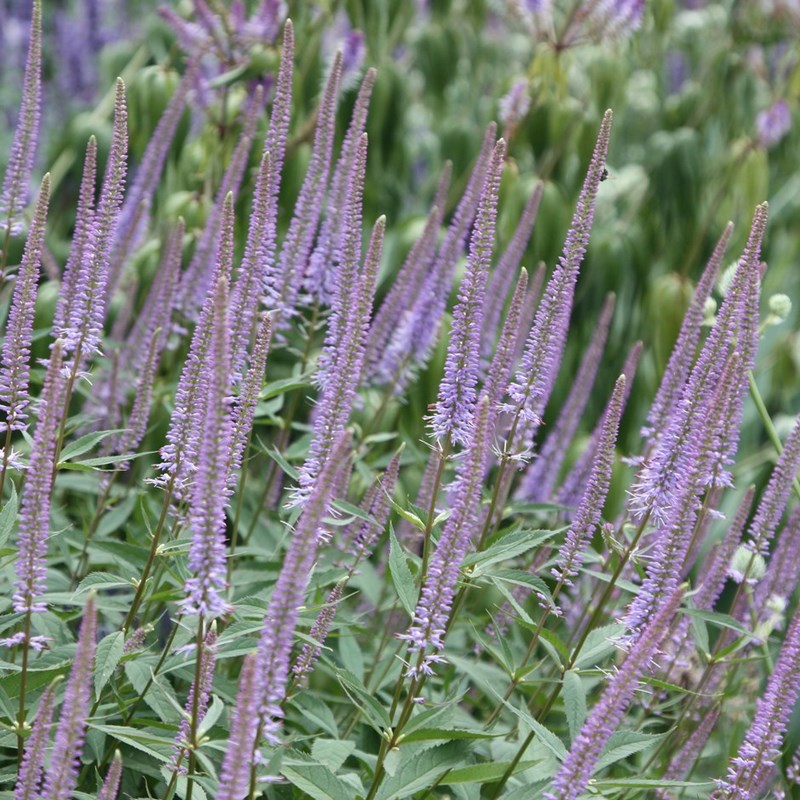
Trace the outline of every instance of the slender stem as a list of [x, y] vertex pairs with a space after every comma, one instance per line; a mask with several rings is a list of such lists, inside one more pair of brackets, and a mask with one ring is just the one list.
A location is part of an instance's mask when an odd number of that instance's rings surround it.
[[6, 433], [2, 464], [0, 468], [0, 500], [2, 500], [6, 476], [10, 454], [11, 441], [12, 437], [12, 432], [10, 427], [7, 427]]
[[27, 684], [27, 677], [29, 657], [31, 624], [31, 617], [32, 613], [30, 607], [26, 612], [23, 630], [24, 634], [24, 638], [22, 644], [22, 657], [20, 677], [20, 690], [18, 714], [17, 720], [18, 734], [18, 759], [21, 764], [24, 751], [24, 741], [23, 730], [25, 719], [25, 707]]
[[167, 487], [158, 524], [152, 540], [147, 560], [136, 590], [133, 601], [125, 620], [122, 630], [126, 635], [131, 626], [141, 603], [146, 583], [154, 562], [160, 542], [161, 536], [165, 526], [173, 492], [175, 479], [173, 475], [170, 479]]
[[196, 767], [196, 751], [198, 746], [197, 733], [199, 723], [198, 719], [203, 667], [204, 624], [202, 616], [199, 616], [196, 643], [196, 658], [190, 729], [190, 746], [188, 767], [186, 800], [192, 800], [194, 782], [193, 777]]
[[439, 459], [430, 498], [424, 533], [423, 542], [422, 564], [419, 577], [420, 585], [424, 582], [427, 572], [431, 549], [431, 538], [436, 509], [436, 503], [441, 485], [446, 463], [451, 447], [451, 438], [448, 434], [443, 446], [435, 455]]

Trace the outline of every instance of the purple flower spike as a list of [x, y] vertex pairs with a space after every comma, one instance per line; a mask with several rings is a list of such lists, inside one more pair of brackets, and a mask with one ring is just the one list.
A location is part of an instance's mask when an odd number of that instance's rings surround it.
[[600, 436], [591, 471], [585, 490], [561, 549], [553, 573], [561, 584], [571, 585], [571, 580], [577, 573], [583, 561], [584, 553], [600, 521], [605, 500], [609, 489], [615, 453], [615, 448], [621, 414], [623, 409], [626, 378], [622, 374], [617, 381], [603, 421]]
[[648, 413], [646, 426], [642, 430], [642, 435], [649, 438], [658, 438], [664, 427], [669, 416], [680, 397], [694, 362], [700, 339], [705, 312], [706, 301], [710, 296], [733, 231], [733, 224], [729, 222], [726, 226], [708, 261], [703, 273], [697, 284], [693, 298], [683, 319], [680, 331], [654, 400]]
[[[514, 292], [506, 314], [494, 356], [489, 368], [483, 390], [489, 398], [491, 412], [495, 417], [513, 368], [519, 340], [526, 338], [526, 332], [521, 329], [521, 317], [528, 290], [528, 271], [523, 267], [520, 272]], [[493, 430], [492, 424], [489, 430]]]
[[45, 760], [45, 753], [49, 739], [53, 713], [55, 696], [52, 684], [45, 691], [40, 701], [37, 715], [32, 727], [31, 735], [26, 741], [23, 759], [20, 768], [14, 794], [14, 800], [38, 800], [40, 785], [44, 774]]
[[408, 309], [412, 308], [416, 302], [436, 251], [436, 243], [443, 217], [453, 164], [446, 162], [437, 190], [433, 204], [420, 237], [414, 243], [376, 314], [370, 329], [367, 356], [370, 377], [377, 383], [390, 382], [394, 376], [381, 369], [388, 346], [395, 330]]
[[577, 277], [588, 244], [594, 216], [595, 201], [603, 174], [611, 129], [612, 114], [610, 110], [605, 113], [588, 171], [565, 243], [563, 253], [542, 298], [516, 377], [507, 389], [511, 401], [505, 408], [516, 416], [515, 441], [507, 443], [522, 459], [530, 454], [535, 433], [541, 422], [541, 415], [550, 396], [565, 343]]
[[41, 263], [50, 190], [50, 178], [49, 173], [44, 176], [39, 193], [34, 214], [14, 288], [5, 335], [0, 370], [0, 410], [7, 416], [0, 424], [0, 430], [25, 430], [27, 415], [25, 410], [30, 401], [28, 390], [30, 373], [29, 360], [33, 331], [34, 313]]
[[[583, 490], [587, 483], [596, 451], [599, 444], [602, 425], [603, 420], [608, 411], [608, 404], [592, 432], [587, 446], [574, 465], [560, 486], [556, 495], [556, 502], [562, 505], [575, 506], [579, 503]], [[632, 346], [623, 365], [622, 373], [626, 378], [625, 388], [623, 396], [623, 413], [631, 392], [642, 350], [643, 345], [640, 340]]]
[[77, 783], [87, 722], [87, 710], [91, 708], [91, 691], [96, 643], [97, 618], [94, 599], [90, 596], [86, 603], [78, 637], [78, 641], [61, 711], [48, 771], [45, 777], [42, 800], [70, 800]]
[[477, 394], [483, 306], [494, 243], [499, 190], [505, 156], [505, 142], [501, 138], [496, 145], [488, 167], [478, 207], [465, 274], [454, 311], [450, 340], [437, 402], [430, 425], [433, 434], [439, 441], [449, 437], [453, 443], [466, 444], [471, 431], [472, 416]]
[[487, 291], [482, 331], [482, 353], [484, 357], [490, 356], [497, 334], [500, 317], [516, 272], [521, 262], [535, 224], [543, 192], [543, 184], [538, 182], [525, 207], [512, 237], [491, 276]]
[[208, 294], [193, 334], [188, 354], [177, 385], [170, 428], [167, 433], [167, 443], [160, 451], [162, 461], [156, 467], [162, 474], [150, 482], [163, 487], [172, 484], [174, 496], [178, 500], [188, 499], [192, 476], [197, 467], [204, 410], [203, 400], [207, 376], [205, 368], [216, 309], [217, 291], [220, 279], [228, 279], [231, 271], [233, 252], [233, 196], [229, 193], [225, 202], [218, 261], [215, 273], [214, 290]]
[[87, 144], [75, 220], [75, 224], [69, 256], [65, 267], [53, 324], [53, 329], [58, 336], [62, 336], [70, 322], [76, 302], [77, 285], [83, 262], [91, 257], [90, 235], [94, 218], [95, 190], [97, 159], [97, 139], [92, 135]]
[[748, 548], [754, 553], [768, 554], [769, 545], [783, 513], [792, 489], [792, 484], [800, 466], [800, 417], [796, 422], [786, 442], [762, 496], [758, 509], [749, 530]]
[[763, 579], [757, 584], [753, 604], [763, 620], [769, 613], [768, 606], [773, 599], [788, 605], [800, 576], [800, 507], [796, 507], [783, 528]]
[[552, 781], [552, 789], [545, 794], [546, 800], [577, 800], [584, 792], [603, 749], [622, 721], [626, 710], [638, 687], [638, 682], [648, 671], [661, 643], [679, 607], [683, 592], [679, 587], [662, 603], [649, 623], [638, 638], [613, 678], [607, 685], [575, 739], [567, 757]]
[[393, 496], [399, 473], [401, 452], [397, 452], [392, 458], [387, 466], [382, 479], [375, 482], [366, 493], [360, 507], [373, 519], [375, 523], [364, 520], [354, 525], [352, 538], [347, 547], [348, 552], [355, 556], [357, 561], [369, 557], [378, 538], [384, 531], [390, 512], [390, 501]]
[[[703, 409], [709, 405], [732, 353], [739, 349], [743, 372], [747, 371], [755, 354], [752, 336], [754, 306], [758, 301], [758, 274], [760, 270], [760, 250], [767, 219], [767, 205], [757, 206], [745, 250], [714, 325], [700, 353], [678, 402], [674, 406], [655, 449], [638, 474], [632, 487], [629, 509], [636, 520], [642, 520], [648, 514], [656, 524], [665, 525], [673, 507], [677, 505], [675, 494], [682, 489], [675, 463], [684, 456], [685, 446], [692, 447], [697, 443], [690, 441], [691, 431], [699, 424], [704, 426]], [[739, 398], [743, 399], [741, 380], [735, 390]], [[729, 439], [725, 446], [729, 456], [733, 442]]]
[[273, 328], [271, 315], [265, 314], [259, 327], [248, 371], [243, 384], [241, 392], [233, 411], [233, 421], [230, 450], [227, 469], [227, 492], [232, 492], [238, 472], [241, 468], [253, 423], [258, 398], [263, 382], [266, 363], [269, 352]]
[[116, 88], [113, 136], [102, 188], [96, 211], [91, 220], [87, 232], [86, 248], [82, 255], [82, 261], [75, 278], [73, 303], [69, 320], [65, 320], [65, 352], [79, 354], [79, 361], [99, 351], [107, 304], [107, 289], [111, 251], [123, 198], [126, 171], [128, 142], [125, 84], [118, 78]]
[[305, 681], [308, 675], [312, 671], [321, 651], [336, 614], [337, 605], [341, 598], [344, 586], [344, 582], [339, 582], [330, 592], [309, 633], [309, 637], [314, 640], [315, 644], [305, 643], [292, 669], [296, 681], [301, 682]]
[[9, 154], [0, 199], [0, 242], [7, 236], [16, 236], [22, 232], [22, 212], [26, 204], [38, 139], [42, 96], [41, 72], [42, 52], [42, 11], [41, 0], [34, 0], [28, 51], [23, 80], [22, 98], [16, 130]]
[[245, 656], [239, 680], [239, 687], [231, 718], [228, 743], [220, 773], [220, 780], [216, 800], [239, 800], [247, 794], [254, 749], [255, 723], [251, 713], [257, 713], [257, 698], [259, 686], [259, 674], [257, 656], [253, 653]]
[[[196, 719], [198, 727], [206, 715], [211, 694], [216, 658], [217, 635], [213, 627], [206, 634], [201, 651], [198, 656], [202, 661], [199, 672], [199, 685], [193, 681], [190, 688], [185, 706], [184, 715], [181, 719], [176, 736], [169, 766], [183, 775], [188, 773], [186, 762], [191, 748], [194, 744], [191, 740], [191, 718], [196, 709]], [[195, 694], [197, 698], [195, 705]]]
[[735, 757], [731, 759], [726, 777], [717, 783], [719, 787], [711, 796], [712, 800], [747, 800], [756, 796], [756, 792], [780, 756], [783, 737], [786, 731], [790, 715], [800, 694], [800, 682], [797, 677], [800, 666], [800, 615], [795, 615], [787, 631], [783, 645], [763, 695], [757, 702], [756, 711], [753, 721]]
[[184, 613], [216, 618], [228, 608], [221, 594], [226, 586], [225, 553], [225, 508], [227, 504], [228, 463], [232, 434], [232, 423], [230, 413], [230, 382], [229, 378], [230, 358], [227, 318], [228, 284], [226, 278], [220, 278], [216, 286], [214, 313], [204, 371], [206, 375], [202, 439], [189, 510], [189, 522], [192, 533], [188, 562], [192, 575], [186, 582], [185, 590], [187, 595], [183, 605]]
[[[149, 211], [153, 195], [155, 191], [185, 108], [190, 87], [196, 79], [198, 70], [198, 61], [189, 61], [186, 71], [166, 107], [149, 141], [128, 192], [122, 208], [116, 234], [115, 256], [113, 260], [114, 266], [118, 268], [122, 266], [125, 257], [137, 244], [135, 232], [138, 223]], [[120, 242], [128, 242], [124, 252], [119, 252]], [[113, 279], [109, 284], [112, 292], [117, 282]]]
[[489, 417], [489, 399], [483, 394], [476, 410], [473, 434], [457, 473], [457, 485], [452, 510], [431, 559], [411, 626], [401, 637], [409, 641], [407, 674], [412, 677], [433, 674], [433, 664], [444, 660], [440, 654], [444, 647], [444, 641], [457, 588], [460, 567], [470, 543], [476, 536], [480, 521], [481, 486], [484, 474]]
[[543, 502], [550, 499], [564, 460], [577, 429], [591, 393], [607, 340], [615, 303], [615, 295], [610, 294], [605, 301], [589, 345], [584, 355], [569, 393], [555, 424], [536, 459], [528, 468], [520, 485], [518, 496], [530, 502]]
[[178, 291], [178, 303], [186, 316], [194, 320], [206, 296], [213, 289], [215, 277], [214, 270], [218, 259], [226, 218], [225, 205], [229, 194], [236, 196], [240, 190], [263, 102], [263, 94], [259, 86], [254, 95], [250, 98], [248, 111], [241, 137], [231, 157], [216, 193], [215, 201], [204, 227], [190, 264], [182, 274], [181, 281]]
[[122, 772], [123, 763], [120, 752], [116, 751], [110, 767], [109, 768], [104, 782], [98, 795], [97, 800], [116, 800], [118, 794]]
[[56, 443], [63, 410], [62, 342], [58, 339], [53, 346], [40, 400], [41, 406], [32, 444], [30, 462], [23, 491], [19, 516], [19, 529], [18, 552], [15, 564], [17, 578], [13, 598], [13, 608], [17, 613], [44, 612], [47, 608], [41, 597], [46, 589], [46, 559], [53, 483], [55, 471]]
[[281, 251], [279, 268], [272, 273], [268, 270], [266, 282], [267, 292], [267, 304], [280, 310], [282, 328], [293, 315], [321, 217], [332, 157], [335, 130], [337, 97], [342, 73], [342, 53], [337, 53], [321, 100], [312, 155], [295, 207], [295, 211]]
[[[251, 720], [253, 735], [260, 719], [263, 724], [263, 735], [271, 742], [277, 742], [283, 712], [281, 706], [285, 693], [289, 672], [292, 641], [304, 595], [313, 567], [323, 530], [323, 519], [327, 513], [332, 499], [332, 488], [340, 463], [345, 457], [350, 438], [348, 432], [340, 432], [331, 450], [331, 456], [320, 472], [304, 505], [291, 540], [266, 613], [258, 650], [258, 691], [254, 693]], [[252, 738], [248, 756], [252, 753], [255, 743]]]
[[345, 219], [352, 196], [350, 186], [355, 162], [358, 156], [359, 142], [364, 134], [372, 91], [377, 73], [371, 67], [364, 77], [354, 105], [349, 126], [331, 180], [324, 218], [319, 233], [314, 251], [310, 256], [305, 277], [304, 286], [311, 296], [323, 304], [330, 303], [334, 295], [338, 278], [337, 271], [329, 269], [331, 264], [340, 262], [342, 257], [339, 252], [347, 235], [347, 224]]
[[[718, 707], [711, 709], [707, 709], [703, 711], [699, 724], [677, 753], [673, 756], [663, 776], [664, 781], [678, 781], [685, 780], [700, 756], [710, 735], [716, 728], [720, 715], [720, 709]], [[673, 800], [674, 794], [666, 790], [657, 790], [656, 797], [660, 800]]]

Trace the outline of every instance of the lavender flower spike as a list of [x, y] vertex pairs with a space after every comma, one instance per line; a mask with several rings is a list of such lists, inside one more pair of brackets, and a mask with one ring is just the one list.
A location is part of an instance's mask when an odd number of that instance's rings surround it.
[[[198, 657], [202, 659], [199, 674], [199, 685], [193, 681], [186, 701], [184, 715], [181, 719], [176, 736], [170, 762], [170, 767], [182, 774], [187, 774], [188, 770], [185, 762], [189, 754], [189, 748], [194, 744], [190, 741], [191, 727], [191, 716], [196, 707], [198, 725], [202, 722], [207, 712], [213, 681], [216, 658], [217, 635], [213, 626], [205, 636], [204, 644]], [[197, 699], [195, 706], [195, 695]]]
[[572, 577], [576, 575], [583, 560], [583, 554], [600, 520], [604, 503], [609, 489], [618, 429], [624, 403], [623, 398], [625, 392], [626, 378], [622, 374], [618, 379], [602, 424], [599, 442], [595, 455], [589, 480], [558, 557], [557, 564], [553, 572], [560, 583], [570, 585]]
[[0, 198], [0, 245], [5, 246], [2, 239], [17, 235], [22, 232], [21, 212], [25, 208], [38, 139], [42, 96], [41, 64], [42, 60], [42, 0], [34, 0], [28, 51], [23, 80], [22, 97], [17, 126], [9, 155]]
[[14, 800], [38, 800], [40, 784], [44, 773], [45, 752], [48, 743], [53, 713], [55, 697], [54, 686], [50, 685], [45, 691], [40, 701], [37, 715], [32, 727], [31, 735], [26, 741], [23, 759], [19, 771], [14, 794]]
[[344, 581], [336, 584], [330, 592], [309, 633], [309, 637], [314, 640], [314, 644], [306, 642], [303, 646], [292, 669], [296, 681], [302, 682], [313, 669], [322, 649], [335, 616], [338, 602], [341, 598], [344, 586]]
[[783, 736], [786, 731], [790, 715], [800, 694], [800, 682], [797, 677], [800, 666], [800, 615], [795, 615], [787, 631], [785, 639], [764, 693], [757, 703], [755, 716], [736, 756], [732, 758], [726, 777], [718, 782], [719, 788], [712, 794], [712, 800], [750, 800], [780, 755]]
[[79, 352], [83, 358], [99, 351], [107, 304], [107, 287], [112, 246], [123, 198], [127, 159], [128, 138], [127, 131], [127, 111], [124, 82], [118, 78], [116, 88], [113, 136], [100, 197], [97, 208], [87, 232], [87, 246], [74, 286], [74, 302], [64, 335], [66, 352]]
[[55, 742], [42, 794], [42, 800], [70, 800], [77, 782], [81, 751], [83, 746], [87, 721], [87, 711], [91, 706], [91, 690], [96, 643], [97, 618], [94, 599], [91, 595], [86, 603], [78, 637], [78, 641], [56, 732]]
[[30, 371], [29, 363], [31, 342], [33, 333], [34, 311], [39, 278], [50, 190], [50, 177], [48, 172], [43, 178], [31, 226], [26, 243], [18, 275], [15, 283], [4, 341], [0, 371], [0, 410], [7, 416], [0, 424], [0, 431], [24, 430], [26, 425], [27, 414], [25, 410], [30, 400], [28, 390]]
[[525, 207], [512, 237], [492, 274], [487, 292], [482, 331], [482, 353], [485, 357], [489, 356], [496, 338], [499, 320], [516, 271], [520, 264], [534, 226], [543, 193], [543, 184], [538, 182]]
[[575, 739], [568, 755], [553, 780], [551, 790], [544, 795], [547, 800], [575, 800], [582, 796], [603, 749], [620, 724], [627, 708], [637, 689], [639, 680], [648, 670], [680, 604], [683, 590], [679, 587], [662, 603], [648, 625], [643, 631], [597, 702]]
[[96, 800], [116, 800], [118, 794], [122, 771], [123, 764], [120, 752], [116, 750], [112, 763], [107, 772], [105, 780]]
[[469, 440], [474, 406], [476, 402], [484, 302], [495, 235], [498, 197], [506, 150], [505, 140], [500, 139], [495, 146], [486, 174], [479, 202], [465, 274], [454, 311], [450, 340], [437, 402], [430, 424], [433, 434], [439, 441], [449, 437], [453, 443], [465, 444]]
[[294, 214], [281, 250], [279, 268], [273, 276], [268, 275], [266, 281], [269, 305], [274, 304], [280, 311], [282, 328], [293, 314], [320, 221], [330, 168], [335, 134], [336, 103], [342, 72], [342, 52], [337, 52], [321, 101], [312, 154], [302, 186], [296, 202]]
[[710, 296], [725, 253], [733, 231], [733, 224], [728, 222], [708, 261], [683, 320], [680, 331], [654, 400], [648, 413], [646, 426], [642, 431], [642, 435], [647, 437], [658, 436], [666, 424], [671, 410], [678, 401], [692, 367], [697, 351], [705, 310], [705, 303]]
[[407, 674], [412, 677], [433, 674], [433, 664], [444, 660], [440, 653], [444, 646], [444, 641], [457, 588], [459, 569], [471, 540], [475, 537], [480, 521], [480, 500], [489, 431], [489, 398], [483, 394], [476, 409], [474, 430], [464, 458], [459, 465], [456, 490], [452, 511], [430, 560], [428, 570], [411, 625], [406, 633], [399, 637], [409, 641]]
[[97, 164], [97, 141], [93, 134], [87, 144], [75, 218], [75, 224], [69, 256], [62, 277], [62, 283], [53, 323], [53, 329], [59, 337], [63, 334], [72, 316], [72, 311], [76, 302], [77, 284], [84, 260], [91, 257], [90, 233], [92, 229], [94, 216], [96, 172]]
[[187, 563], [193, 575], [186, 582], [185, 588], [187, 596], [183, 604], [184, 613], [197, 614], [206, 617], [217, 617], [225, 611], [227, 605], [221, 595], [226, 586], [225, 553], [225, 508], [227, 503], [228, 461], [231, 446], [232, 424], [230, 415], [229, 344], [227, 318], [228, 284], [226, 278], [219, 278], [215, 293], [215, 305], [207, 357], [204, 367], [207, 383], [202, 433], [203, 437], [190, 505], [190, 527], [193, 534]]
[[329, 508], [333, 483], [349, 442], [349, 434], [343, 431], [338, 435], [331, 452], [331, 456], [320, 473], [304, 506], [291, 540], [266, 613], [258, 650], [258, 690], [255, 694], [251, 725], [256, 726], [260, 719], [263, 724], [263, 733], [269, 741], [276, 742], [283, 713], [281, 706], [289, 673], [292, 641], [305, 591], [314, 563], [322, 530], [322, 521]]
[[534, 435], [541, 422], [541, 415], [550, 395], [564, 346], [578, 272], [588, 244], [594, 216], [595, 201], [604, 169], [613, 115], [609, 109], [604, 115], [591, 161], [559, 262], [552, 276], [539, 306], [516, 377], [509, 387], [510, 402], [506, 408], [516, 416], [517, 422], [514, 441], [507, 444], [522, 458], [530, 453]]
[[784, 446], [783, 451], [774, 468], [759, 504], [758, 509], [749, 529], [749, 538], [747, 545], [754, 553], [767, 554], [770, 543], [787, 503], [794, 479], [800, 467], [800, 418], [798, 418]]
[[258, 661], [255, 653], [251, 653], [244, 658], [235, 705], [232, 712], [229, 732], [228, 743], [220, 773], [219, 788], [215, 800], [239, 800], [246, 795], [249, 784], [255, 733], [252, 715], [258, 694]]
[[15, 564], [17, 578], [13, 598], [13, 608], [17, 613], [43, 612], [47, 608], [40, 598], [46, 589], [46, 560], [57, 435], [63, 409], [62, 342], [57, 339], [51, 351], [50, 360], [40, 398], [41, 409], [34, 435], [29, 466], [23, 491], [19, 519], [19, 531], [18, 552]]
[[606, 298], [589, 344], [582, 359], [566, 401], [537, 458], [528, 468], [518, 489], [518, 496], [532, 502], [543, 502], [550, 499], [565, 458], [591, 393], [607, 340], [615, 303], [615, 296], [612, 292]]
[[193, 334], [188, 355], [177, 385], [171, 423], [167, 435], [167, 443], [160, 451], [162, 460], [156, 467], [162, 474], [150, 482], [163, 487], [171, 484], [175, 498], [180, 501], [188, 498], [192, 475], [196, 469], [200, 445], [200, 434], [204, 410], [201, 400], [206, 382], [205, 362], [208, 352], [216, 306], [216, 289], [220, 279], [229, 277], [232, 264], [233, 250], [233, 197], [230, 193], [226, 198], [220, 244], [213, 291], [209, 292]]
[[259, 327], [248, 371], [234, 409], [230, 448], [227, 467], [227, 492], [232, 491], [238, 472], [241, 467], [253, 423], [258, 397], [263, 383], [265, 367], [269, 351], [273, 327], [271, 314], [265, 314]]

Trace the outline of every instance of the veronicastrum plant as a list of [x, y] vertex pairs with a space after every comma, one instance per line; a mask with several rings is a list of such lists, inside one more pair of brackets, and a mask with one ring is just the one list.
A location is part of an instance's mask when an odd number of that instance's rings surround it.
[[[610, 153], [618, 127], [611, 110], [584, 113], [591, 146], [553, 148], [516, 209], [507, 210], [525, 158], [514, 158], [527, 120], [550, 112], [584, 52], [664, 30], [658, 3], [649, 17], [642, 2], [552, 4], [511, 2], [492, 23], [526, 35], [536, 53], [527, 78], [513, 81], [469, 160], [436, 162], [429, 180], [416, 180], [426, 207], [411, 235], [374, 207], [390, 193], [390, 175], [370, 167], [375, 150], [390, 163], [371, 127], [388, 100], [369, 55], [436, 28], [435, 11], [383, 6], [383, 28], [366, 12], [287, 10], [282, 3], [189, 3], [163, 8], [152, 51], [171, 59], [159, 113], [143, 102], [140, 49], [90, 115], [87, 139], [38, 173], [54, 140], [46, 104], [53, 26], [49, 4], [33, 0], [20, 64], [21, 90], [0, 197], [3, 331], [0, 386], [4, 448], [0, 476], [3, 603], [0, 607], [0, 712], [4, 794], [17, 800], [83, 798], [465, 798], [765, 798], [797, 792], [800, 764], [791, 716], [800, 694], [800, 619], [794, 610], [799, 577], [800, 422], [776, 429], [755, 377], [763, 353], [776, 353], [773, 328], [791, 316], [787, 294], [763, 295], [771, 208], [761, 199], [717, 231], [703, 270], [695, 262], [707, 237], [701, 229], [687, 256], [699, 276], [660, 366], [648, 344], [618, 334], [636, 314], [629, 288], [602, 295], [589, 330], [577, 320], [593, 236], [618, 194]], [[558, 236], [564, 243], [553, 264], [538, 263], [540, 212], [551, 206], [561, 162], [581, 178]], [[792, 125], [786, 100], [765, 108], [740, 156], [746, 161], [778, 145]], [[100, 24], [99, 10], [88, 3], [85, 24]], [[86, 49], [108, 52], [95, 35]]]

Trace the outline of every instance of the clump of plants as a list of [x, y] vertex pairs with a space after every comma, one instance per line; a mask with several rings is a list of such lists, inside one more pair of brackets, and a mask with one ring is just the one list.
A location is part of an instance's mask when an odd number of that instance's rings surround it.
[[[0, 469], [2, 569], [0, 709], [4, 794], [17, 800], [83, 798], [430, 798], [759, 798], [786, 795], [800, 781], [791, 716], [800, 692], [800, 619], [795, 612], [800, 518], [790, 499], [799, 495], [800, 423], [778, 434], [753, 374], [773, 328], [792, 315], [787, 293], [762, 297], [770, 206], [762, 201], [719, 230], [660, 365], [646, 343], [625, 334], [632, 291], [603, 293], [589, 325], [575, 318], [593, 230], [621, 177], [608, 152], [617, 130], [612, 111], [585, 110], [586, 146], [551, 151], [540, 180], [522, 181], [512, 150], [533, 115], [552, 112], [544, 80], [563, 81], [570, 50], [623, 41], [644, 23], [642, 3], [578, 4], [567, 15], [544, 4], [509, 3], [504, 24], [524, 26], [541, 59], [528, 78], [511, 83], [469, 164], [429, 159], [412, 175], [427, 211], [407, 227], [373, 209], [393, 180], [371, 168], [371, 114], [388, 99], [369, 49], [434, 26], [425, 11], [387, 8], [383, 39], [325, 11], [290, 18], [281, 3], [194, 3], [160, 10], [168, 66], [134, 64], [133, 93], [121, 77], [88, 120], [98, 131], [52, 165], [31, 193], [41, 134], [47, 4], [33, 0], [21, 99], [0, 196], [0, 261], [4, 325], [0, 377], [4, 451]], [[554, 263], [534, 261], [541, 210], [552, 204], [552, 173], [563, 160], [580, 176]], [[792, 125], [789, 105], [779, 100], [763, 112], [741, 158], [778, 146]], [[318, 42], [330, 50], [320, 87], [305, 70]], [[742, 434], [766, 467], [751, 486]], [[147, 107], [153, 69], [161, 70], [158, 114]], [[730, 256], [737, 226], [743, 246]]]

